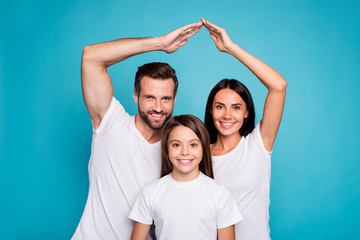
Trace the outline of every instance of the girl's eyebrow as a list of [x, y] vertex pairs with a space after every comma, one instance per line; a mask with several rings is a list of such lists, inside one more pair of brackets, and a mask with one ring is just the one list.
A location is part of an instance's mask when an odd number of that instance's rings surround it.
[[[170, 143], [175, 141], [176, 142], [181, 142], [181, 141], [177, 139], [173, 139], [168, 142]], [[189, 141], [189, 142], [194, 141], [202, 142], [198, 139], [192, 139], [190, 140]]]

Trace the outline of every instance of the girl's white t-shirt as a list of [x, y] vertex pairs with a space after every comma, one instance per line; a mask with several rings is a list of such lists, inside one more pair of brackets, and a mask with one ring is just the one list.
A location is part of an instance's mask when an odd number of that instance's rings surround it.
[[217, 183], [212, 179], [201, 173], [199, 177], [194, 180], [187, 182], [180, 182], [173, 180], [170, 174], [150, 184], [143, 189], [136, 201], [130, 213], [129, 218], [138, 222], [149, 225], [154, 222], [157, 240], [171, 239], [174, 240], [194, 239], [217, 240], [217, 229], [225, 228], [234, 224], [242, 220], [242, 216], [238, 208], [229, 191], [223, 186]]
[[260, 132], [260, 124], [257, 124], [253, 131], [245, 137], [242, 137], [238, 145], [230, 152], [224, 155], [218, 156], [212, 156], [213, 163], [214, 177], [216, 181], [222, 184], [229, 189], [235, 199], [244, 218], [240, 223], [236, 224], [236, 238], [244, 240], [266, 240], [270, 239], [269, 218], [269, 208], [270, 200], [269, 196], [270, 190], [271, 164], [271, 153], [265, 149]]

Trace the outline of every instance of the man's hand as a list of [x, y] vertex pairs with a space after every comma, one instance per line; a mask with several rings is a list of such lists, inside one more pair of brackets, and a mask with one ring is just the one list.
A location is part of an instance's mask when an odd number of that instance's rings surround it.
[[198, 32], [201, 28], [203, 24], [202, 22], [197, 22], [199, 23], [195, 23], [184, 26], [173, 31], [159, 38], [162, 46], [163, 51], [167, 53], [172, 53], [176, 51], [181, 47], [187, 43], [187, 39], [191, 37]]
[[206, 19], [201, 18], [201, 21], [206, 28], [210, 33], [210, 36], [211, 38], [214, 42], [217, 48], [222, 52], [229, 52], [230, 49], [235, 45], [230, 38], [226, 32], [225, 29], [222, 28], [205, 20]]

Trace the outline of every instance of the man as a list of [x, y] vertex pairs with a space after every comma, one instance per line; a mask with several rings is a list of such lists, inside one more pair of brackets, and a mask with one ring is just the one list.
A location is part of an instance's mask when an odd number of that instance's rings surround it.
[[72, 239], [107, 239], [130, 239], [133, 223], [128, 217], [129, 212], [138, 194], [143, 186], [160, 177], [161, 159], [160, 144], [161, 130], [171, 116], [176, 98], [177, 80], [174, 70], [168, 65], [164, 63], [152, 63], [140, 66], [135, 78], [134, 100], [138, 105], [138, 113], [134, 116], [129, 116], [121, 105], [113, 96], [113, 87], [110, 77], [107, 72], [108, 67], [131, 56], [147, 52], [160, 50], [171, 53], [187, 43], [188, 39], [200, 30], [203, 23], [199, 22], [184, 26], [161, 37], [134, 39], [123, 39], [86, 46], [83, 52], [81, 70], [82, 90], [85, 103], [93, 124], [93, 135], [89, 168], [89, 190], [87, 202], [80, 222]]

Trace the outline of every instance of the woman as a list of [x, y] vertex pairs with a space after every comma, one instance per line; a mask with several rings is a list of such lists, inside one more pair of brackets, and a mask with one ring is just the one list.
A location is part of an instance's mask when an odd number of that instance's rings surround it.
[[237, 239], [252, 239], [257, 240], [270, 239], [269, 220], [269, 204], [271, 157], [272, 149], [281, 120], [284, 106], [287, 84], [283, 77], [272, 68], [248, 53], [232, 42], [225, 30], [203, 19], [201, 20], [210, 33], [211, 38], [219, 50], [233, 56], [253, 72], [269, 91], [265, 101], [262, 120], [254, 128], [255, 114], [253, 102], [249, 91], [243, 84], [236, 80], [223, 79], [210, 92], [206, 108], [205, 119], [205, 124], [210, 134], [211, 150], [215, 180], [226, 186], [232, 193], [244, 218], [242, 222], [238, 223], [235, 228]]

